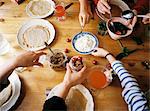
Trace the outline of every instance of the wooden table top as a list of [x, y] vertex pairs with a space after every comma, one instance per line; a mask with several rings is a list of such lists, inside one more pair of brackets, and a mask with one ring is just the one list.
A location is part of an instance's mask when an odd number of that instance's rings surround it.
[[[44, 102], [46, 97], [45, 92], [47, 88], [53, 88], [54, 86], [62, 81], [65, 73], [65, 71], [61, 71], [57, 72], [50, 69], [48, 65], [45, 63], [43, 68], [29, 68], [23, 72], [18, 74], [22, 80], [22, 84], [24, 84], [26, 93], [24, 98], [22, 102], [16, 111], [41, 111]], [[17, 33], [19, 29], [25, 21], [31, 19], [27, 16], [25, 12], [25, 8], [29, 0], [25, 0], [22, 4], [18, 5], [13, 4], [10, 0], [0, 0], [6, 3], [0, 7], [0, 18], [4, 18], [4, 21], [0, 21], [0, 32], [10, 43], [14, 50], [10, 53], [9, 53], [4, 56], [0, 56], [0, 63], [2, 63], [9, 58], [15, 53], [19, 53], [23, 51], [18, 44], [16, 39]], [[147, 37], [143, 34], [139, 34], [139, 38], [140, 36], [145, 43], [142, 45], [138, 45], [130, 38], [125, 38], [121, 40], [123, 44], [130, 49], [138, 48], [142, 49], [130, 55], [122, 60], [126, 67], [128, 71], [136, 77], [142, 89], [142, 90], [146, 91], [149, 87], [149, 77], [150, 79], [149, 71], [144, 68], [141, 64], [142, 61], [150, 59], [149, 52], [149, 41]], [[55, 16], [49, 17], [45, 19], [49, 21], [55, 26], [56, 32], [56, 37], [54, 41], [51, 45], [52, 49], [57, 48], [63, 50], [67, 48], [71, 51], [66, 55], [70, 56], [79, 55], [79, 54], [72, 49], [71, 43], [67, 43], [65, 39], [70, 38], [81, 30], [78, 19], [79, 8], [79, 4], [77, 0], [73, 0], [74, 4], [67, 10], [68, 15], [66, 20], [62, 22], [58, 22]], [[127, 106], [123, 99], [121, 95], [122, 88], [121, 88], [119, 80], [116, 77], [109, 86], [104, 89], [99, 91], [96, 95], [93, 95], [95, 106], [96, 111], [100, 110], [103, 111], [127, 111]], [[99, 40], [101, 48], [103, 47], [115, 55], [120, 53], [121, 49], [117, 41], [112, 40], [109, 35], [103, 36], [97, 34], [97, 26], [100, 19], [95, 15], [95, 19], [89, 21], [91, 22], [85, 26], [84, 31], [91, 32], [96, 35]], [[100, 58], [89, 55], [80, 55], [83, 57], [86, 59], [86, 63], [88, 67], [93, 66], [92, 61], [97, 60], [100, 66], [105, 66], [108, 62], [104, 58]], [[73, 1], [70, 0], [65, 0], [66, 5], [67, 4]], [[135, 65], [131, 67], [129, 63], [134, 63]], [[45, 48], [44, 52], [49, 52]]]

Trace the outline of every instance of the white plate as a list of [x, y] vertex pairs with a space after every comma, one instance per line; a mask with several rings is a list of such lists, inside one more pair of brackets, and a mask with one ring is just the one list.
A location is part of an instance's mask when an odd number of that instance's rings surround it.
[[47, 27], [50, 33], [50, 38], [49, 36], [48, 44], [52, 43], [53, 39], [54, 41], [55, 35], [55, 30], [52, 24], [46, 20], [40, 19], [32, 19], [28, 21], [23, 24], [18, 33], [17, 37], [18, 43], [20, 46], [22, 48], [29, 51], [35, 51], [40, 50], [46, 47], [43, 43], [43, 46], [38, 47], [34, 48], [29, 48], [24, 45], [23, 44], [23, 35], [27, 29], [33, 26], [39, 25], [40, 26]]
[[32, 18], [45, 18], [49, 16], [54, 12], [55, 8], [55, 3], [51, 0], [44, 0], [47, 1], [51, 6], [51, 10], [46, 14], [41, 16], [37, 15], [33, 15], [31, 11], [29, 10], [32, 5], [32, 3], [35, 1], [39, 1], [37, 0], [31, 0], [26, 7], [26, 11], [27, 15], [31, 17]]
[[12, 94], [8, 101], [1, 106], [1, 111], [8, 111], [11, 107], [15, 105], [16, 101], [17, 101], [20, 94], [21, 86], [21, 82], [18, 76], [14, 71], [9, 77], [8, 80], [9, 80], [12, 87]]
[[[84, 96], [86, 98], [87, 102], [85, 111], [94, 111], [94, 105], [93, 98], [88, 89], [82, 85], [80, 84], [81, 85], [77, 85], [71, 88], [73, 88], [79, 90]], [[58, 89], [59, 91], [58, 86], [55, 86], [50, 92], [47, 98], [46, 97], [47, 100], [52, 97], [57, 95], [54, 94], [57, 93]], [[67, 97], [66, 96], [66, 98], [67, 98]]]
[[[121, 0], [110, 0], [110, 3], [109, 4], [115, 5], [119, 7], [122, 11], [129, 10], [130, 10], [130, 9], [126, 3]], [[102, 20], [107, 21], [109, 19], [107, 18], [103, 15], [103, 14], [99, 12], [97, 8], [95, 8], [96, 13]], [[120, 15], [121, 15], [121, 14], [120, 13]]]

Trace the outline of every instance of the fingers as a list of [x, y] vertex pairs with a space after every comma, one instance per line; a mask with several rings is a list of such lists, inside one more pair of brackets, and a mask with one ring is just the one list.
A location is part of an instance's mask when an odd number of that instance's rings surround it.
[[67, 70], [66, 73], [69, 74], [71, 73], [71, 69], [69, 65], [69, 63], [67, 63], [66, 66]]
[[131, 23], [132, 27], [134, 27], [137, 21], [137, 17], [135, 15]]
[[38, 58], [42, 55], [46, 55], [46, 53], [44, 52], [39, 52], [34, 54], [37, 54], [35, 55], [35, 59], [40, 59]]
[[110, 14], [110, 10], [111, 8], [107, 2], [103, 0], [101, 1], [99, 1], [98, 6], [98, 11], [103, 14], [107, 13]]
[[85, 64], [84, 67], [78, 72], [82, 74], [86, 69], [86, 68]]
[[95, 56], [98, 56], [98, 53], [97, 55], [99, 48], [94, 48], [94, 49], [91, 54]]
[[40, 62], [36, 62], [33, 64], [39, 66], [43, 67], [43, 64], [39, 63]]
[[145, 24], [146, 24], [150, 23], [150, 19], [146, 18], [143, 18], [142, 22]]
[[79, 15], [79, 21], [82, 28], [83, 23], [82, 25], [82, 17], [83, 16]]

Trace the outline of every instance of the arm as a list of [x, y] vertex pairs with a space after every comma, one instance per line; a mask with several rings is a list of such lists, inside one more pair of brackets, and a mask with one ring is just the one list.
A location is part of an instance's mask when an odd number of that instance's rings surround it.
[[76, 85], [81, 83], [85, 80], [86, 76], [85, 73], [86, 75], [85, 71], [86, 67], [83, 67], [80, 71], [76, 73], [72, 73], [72, 71], [68, 63], [67, 66], [67, 70], [65, 75], [64, 78], [63, 82], [58, 85], [57, 86], [56, 90], [55, 91], [55, 96], [51, 97], [49, 97], [49, 94], [46, 101], [44, 104], [43, 110], [66, 110], [66, 108], [65, 101], [64, 101], [69, 92], [70, 88]]
[[0, 66], [1, 67], [0, 74], [0, 81], [2, 81], [6, 78], [13, 72], [15, 68], [20, 67], [26, 67], [36, 65], [42, 66], [42, 64], [38, 62], [39, 57], [44, 54], [46, 54], [42, 52], [36, 53], [32, 52], [28, 51], [30, 52], [26, 52], [14, 58], [9, 60], [4, 64]]
[[80, 4], [80, 9], [79, 16], [79, 20], [81, 27], [84, 27], [86, 23], [90, 22], [89, 21], [89, 17], [90, 17], [88, 10], [88, 0], [79, 0]]
[[135, 78], [130, 74], [128, 72], [123, 66], [121, 62], [116, 60], [111, 54], [108, 54], [109, 52], [101, 48], [95, 49], [98, 51], [96, 52], [91, 54], [98, 56], [98, 55], [102, 57], [105, 57], [105, 55], [107, 59], [110, 63], [113, 69], [116, 73], [118, 76], [121, 83], [121, 85], [123, 89], [122, 95], [124, 98], [124, 99], [128, 105], [129, 110], [132, 111], [143, 111], [148, 109], [147, 102], [146, 98], [145, 98], [143, 93], [139, 87], [139, 86]]

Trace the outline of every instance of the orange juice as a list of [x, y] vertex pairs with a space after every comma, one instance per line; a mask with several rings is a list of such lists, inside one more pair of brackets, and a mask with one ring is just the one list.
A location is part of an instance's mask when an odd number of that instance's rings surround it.
[[97, 89], [104, 88], [105, 87], [107, 83], [107, 79], [104, 73], [100, 71], [102, 70], [99, 69], [94, 69], [89, 72], [88, 81], [88, 85], [93, 88]]
[[65, 10], [63, 6], [59, 5], [57, 6], [56, 6], [55, 10], [56, 8], [56, 16], [61, 17], [65, 15]]

